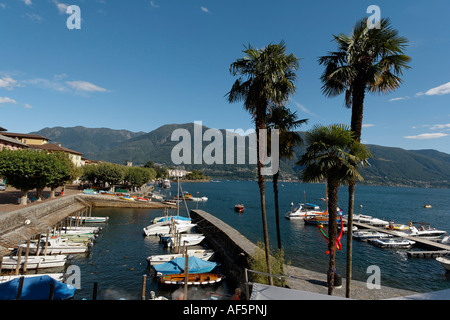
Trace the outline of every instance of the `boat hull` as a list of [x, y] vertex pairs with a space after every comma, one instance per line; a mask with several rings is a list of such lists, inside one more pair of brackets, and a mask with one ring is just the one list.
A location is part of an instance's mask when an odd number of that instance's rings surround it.
[[[188, 274], [188, 280], [187, 285], [195, 286], [204, 285], [210, 285], [218, 283], [222, 281], [224, 277], [222, 274], [205, 273], [202, 274]], [[172, 275], [166, 275], [161, 277], [160, 283], [164, 285], [185, 285], [185, 274], [174, 274]]]

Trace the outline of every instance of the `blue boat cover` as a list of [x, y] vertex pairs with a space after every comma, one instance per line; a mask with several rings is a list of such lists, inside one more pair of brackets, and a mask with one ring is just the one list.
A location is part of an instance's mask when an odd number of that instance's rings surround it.
[[161, 222], [175, 220], [190, 221], [191, 219], [187, 217], [179, 216], [168, 216], [170, 217], [165, 217], [158, 220], [157, 221], [157, 222]]
[[[159, 265], [153, 265], [154, 270], [165, 275], [168, 274], [178, 274], [184, 272], [185, 264], [185, 257], [179, 257]], [[209, 272], [214, 269], [217, 265], [217, 263], [203, 260], [196, 257], [192, 256], [188, 258], [188, 273], [204, 273]]]
[[[55, 283], [53, 299], [56, 300], [63, 300], [71, 298], [74, 296], [75, 288], [72, 286], [58, 281], [47, 275], [42, 275], [44, 276], [28, 277], [24, 278], [21, 296], [20, 300], [48, 300], [49, 296], [51, 283]], [[10, 281], [0, 284], [0, 300], [16, 300], [19, 284], [19, 277]]]

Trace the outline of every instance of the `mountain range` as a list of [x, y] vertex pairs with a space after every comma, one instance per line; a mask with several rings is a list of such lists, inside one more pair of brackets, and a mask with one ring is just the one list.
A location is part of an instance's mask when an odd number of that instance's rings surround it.
[[[185, 124], [166, 124], [148, 133], [104, 128], [88, 128], [80, 126], [66, 128], [62, 127], [45, 128], [36, 132], [30, 132], [50, 139], [51, 143], [60, 143], [65, 147], [83, 153], [84, 157], [93, 160], [101, 160], [123, 164], [127, 161], [132, 161], [134, 166], [142, 165], [150, 161], [171, 167], [175, 167], [171, 157], [173, 148], [180, 145], [180, 140], [172, 141], [171, 136], [176, 129], [183, 129], [190, 134], [192, 151], [194, 147], [194, 123]], [[361, 170], [365, 184], [397, 186], [436, 187], [450, 188], [450, 155], [434, 150], [406, 150], [399, 148], [387, 147], [376, 145], [367, 145], [374, 157], [369, 160], [370, 166]], [[198, 169], [204, 171], [206, 175], [214, 179], [256, 179], [256, 165], [249, 164], [248, 152], [247, 148], [245, 164], [236, 164], [237, 147], [235, 142], [233, 164], [214, 164], [181, 164], [187, 170]], [[293, 159], [280, 159], [280, 171], [282, 180], [300, 180], [301, 167], [296, 166], [296, 162], [304, 151], [305, 147], [297, 147]], [[227, 162], [225, 157], [226, 131], [222, 130], [213, 131], [219, 136], [223, 138], [223, 163]], [[208, 145], [213, 146], [211, 139], [202, 143], [201, 149], [206, 152]], [[202, 132], [205, 133], [209, 128], [202, 126]], [[193, 154], [191, 154], [191, 163], [193, 163]], [[247, 139], [246, 146], [249, 144]]]

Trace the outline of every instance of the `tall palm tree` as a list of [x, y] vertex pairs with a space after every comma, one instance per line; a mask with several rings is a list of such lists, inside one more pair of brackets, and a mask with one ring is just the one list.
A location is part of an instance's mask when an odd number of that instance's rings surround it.
[[[303, 145], [303, 140], [298, 132], [292, 131], [303, 124], [307, 123], [308, 119], [297, 120], [296, 112], [292, 112], [284, 106], [273, 109], [269, 116], [268, 123], [268, 127], [272, 129], [279, 129], [279, 153], [280, 159], [285, 158], [292, 159], [295, 154], [294, 147]], [[274, 203], [275, 207], [276, 227], [278, 249], [281, 250], [282, 248], [280, 231], [279, 216], [278, 189], [279, 170], [273, 176]], [[270, 138], [268, 134], [268, 142]]]
[[[335, 97], [345, 92], [345, 106], [352, 109], [351, 122], [351, 129], [357, 141], [361, 140], [364, 101], [366, 92], [372, 93], [387, 94], [400, 87], [403, 81], [400, 77], [405, 70], [409, 68], [408, 63], [411, 59], [403, 53], [409, 41], [404, 37], [399, 36], [398, 31], [392, 28], [389, 19], [385, 18], [380, 21], [380, 28], [368, 29], [366, 17], [356, 23], [350, 36], [344, 34], [332, 35], [337, 45], [337, 50], [319, 58], [319, 64], [326, 66], [321, 78], [323, 84], [322, 93], [328, 97]], [[349, 186], [348, 221], [347, 256], [346, 296], [350, 297], [352, 266], [352, 236], [355, 181], [350, 181]]]
[[331, 125], [326, 127], [316, 125], [311, 131], [307, 132], [306, 138], [308, 147], [306, 151], [300, 159], [297, 164], [301, 166], [305, 166], [302, 172], [302, 180], [305, 182], [322, 182], [326, 179], [328, 186], [328, 212], [329, 216], [328, 231], [328, 236], [329, 240], [328, 249], [330, 257], [329, 262], [329, 267], [327, 279], [328, 287], [328, 294], [332, 295], [334, 284], [335, 254], [335, 249], [337, 233], [337, 221], [338, 187], [341, 185], [347, 184], [355, 179], [362, 179], [362, 176], [358, 173], [358, 168], [367, 164], [370, 153], [364, 146], [354, 139], [354, 136], [348, 127], [344, 125]]
[[[295, 91], [294, 81], [296, 80], [296, 76], [295, 72], [299, 66], [297, 57], [292, 54], [286, 54], [286, 47], [283, 41], [278, 44], [271, 44], [261, 49], [256, 49], [249, 45], [245, 48], [244, 52], [245, 56], [238, 59], [230, 65], [230, 73], [234, 76], [239, 76], [226, 96], [230, 103], [244, 101], [244, 107], [252, 116], [256, 127], [257, 147], [257, 159], [258, 181], [260, 193], [260, 201], [263, 227], [267, 272], [271, 274], [269, 244], [265, 203], [265, 180], [262, 171], [264, 164], [264, 159], [261, 159], [260, 150], [266, 150], [264, 140], [260, 142], [260, 130], [266, 130], [267, 118], [270, 108], [275, 108], [284, 104]], [[273, 283], [272, 278], [269, 276], [269, 284]]]

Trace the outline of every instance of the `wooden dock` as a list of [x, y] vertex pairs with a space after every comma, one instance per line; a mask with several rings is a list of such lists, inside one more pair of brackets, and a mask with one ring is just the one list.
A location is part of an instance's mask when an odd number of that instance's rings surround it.
[[[416, 242], [416, 246], [420, 247], [424, 249], [428, 249], [431, 251], [419, 250], [413, 250], [407, 251], [407, 255], [410, 257], [435, 258], [436, 257], [445, 255], [450, 253], [450, 246], [445, 244], [418, 237], [406, 236], [401, 237]], [[363, 223], [355, 222], [354, 220], [353, 224], [359, 228], [375, 230], [381, 232], [395, 236], [399, 237], [396, 231], [389, 230], [382, 227], [378, 227]], [[343, 222], [348, 222], [345, 218]]]

